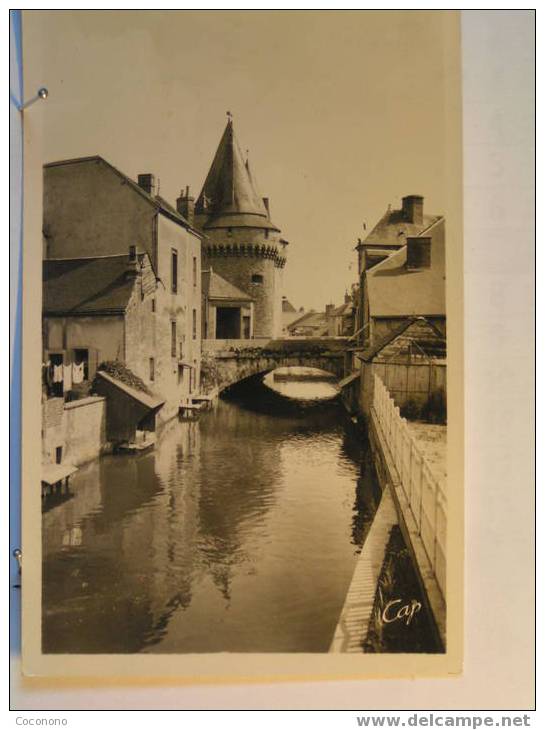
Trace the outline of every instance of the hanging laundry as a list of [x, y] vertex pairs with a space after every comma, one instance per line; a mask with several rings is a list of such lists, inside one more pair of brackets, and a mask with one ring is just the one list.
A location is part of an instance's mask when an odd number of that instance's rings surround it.
[[80, 364], [74, 363], [73, 366], [73, 383], [78, 384], [84, 381], [84, 362], [78, 363]]
[[61, 364], [59, 365], [54, 365], [53, 368], [53, 382], [56, 383], [62, 383], [63, 381], [63, 365]]

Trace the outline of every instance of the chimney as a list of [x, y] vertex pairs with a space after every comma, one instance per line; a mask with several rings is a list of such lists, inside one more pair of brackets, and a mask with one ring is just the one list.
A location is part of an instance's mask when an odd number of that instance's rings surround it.
[[329, 316], [332, 312], [334, 310], [335, 306], [334, 304], [327, 304], [325, 308], [325, 312], [326, 316]]
[[404, 218], [407, 222], [419, 225], [423, 224], [423, 197], [418, 195], [409, 195], [402, 198], [402, 207]]
[[270, 214], [269, 199], [268, 197], [263, 197], [263, 203], [267, 213], [267, 217], [270, 218]]
[[347, 291], [344, 296], [344, 303], [347, 304], [352, 302], [352, 298], [350, 294]]
[[177, 210], [188, 222], [192, 226], [194, 225], [195, 213], [195, 199], [189, 195], [189, 186], [186, 186], [185, 191], [181, 190], [180, 197], [177, 198], [176, 205]]
[[150, 195], [155, 195], [155, 176], [149, 172], [144, 174], [139, 174], [137, 179], [138, 185], [143, 190]]
[[407, 258], [406, 263], [407, 269], [413, 270], [430, 268], [431, 264], [431, 237], [407, 237]]
[[137, 254], [137, 250], [135, 245], [129, 245], [129, 251], [128, 262], [126, 270], [126, 278], [134, 278], [138, 275], [139, 271], [139, 264]]

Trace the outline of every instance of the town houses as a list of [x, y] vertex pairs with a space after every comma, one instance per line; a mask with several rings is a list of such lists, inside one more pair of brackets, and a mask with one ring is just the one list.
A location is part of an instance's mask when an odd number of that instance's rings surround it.
[[[446, 536], [447, 515], [446, 474], [447, 367], [445, 281], [445, 218], [427, 211], [421, 195], [406, 194], [398, 207], [389, 206], [368, 235], [357, 243], [358, 277], [319, 310], [305, 309], [283, 294], [283, 277], [289, 245], [272, 215], [269, 198], [259, 194], [247, 154], [243, 156], [230, 115], [197, 199], [186, 184], [173, 205], [159, 194], [154, 172], [140, 173], [133, 179], [99, 155], [51, 162], [44, 166], [42, 339], [42, 448], [41, 479], [44, 512], [83, 492], [79, 488], [93, 468], [108, 474], [118, 496], [125, 483], [137, 502], [158, 484], [158, 495], [168, 493], [168, 518], [153, 516], [144, 532], [139, 525], [136, 536], [155, 546], [164, 533], [169, 534], [168, 562], [181, 545], [191, 555], [196, 549], [192, 536], [202, 529], [208, 504], [232, 526], [239, 514], [248, 494], [266, 492], [275, 478], [276, 458], [269, 449], [281, 447], [285, 424], [276, 414], [289, 414], [299, 441], [309, 416], [339, 419], [350, 432], [363, 434], [373, 462], [374, 486], [368, 493], [369, 514], [379, 513], [384, 493], [394, 484], [404, 491], [399, 503], [390, 502], [387, 525], [417, 520], [409, 538], [426, 595], [431, 647], [445, 644]], [[362, 632], [341, 612], [329, 651], [362, 651]], [[233, 583], [229, 567], [224, 571], [225, 525], [221, 522], [221, 541], [213, 537], [221, 566], [212, 579], [228, 602]], [[158, 623], [168, 623], [170, 604], [191, 603], [191, 592], [167, 600], [162, 587], [154, 608]], [[266, 450], [256, 454], [248, 433], [266, 428], [269, 417], [273, 424]], [[381, 526], [378, 551], [386, 562], [389, 534]], [[82, 542], [80, 525], [62, 535], [69, 545]], [[359, 578], [350, 585], [345, 607], [360, 593]], [[367, 602], [363, 632], [371, 625], [373, 603]], [[220, 489], [217, 502], [206, 496], [214, 482]], [[227, 391], [234, 403], [217, 403], [216, 398]], [[197, 421], [205, 409], [202, 423], [175, 423], [175, 419]], [[105, 459], [80, 471], [81, 466], [107, 455]], [[187, 514], [200, 528], [188, 528]], [[254, 483], [256, 465], [264, 475]], [[170, 488], [173, 474], [183, 476]], [[237, 475], [227, 490], [230, 471]], [[314, 282], [317, 292], [328, 282]]]
[[200, 405], [202, 340], [267, 340], [282, 334], [282, 275], [288, 243], [271, 219], [268, 198], [259, 196], [249, 164], [242, 154], [230, 116], [197, 202], [186, 185], [173, 205], [158, 194], [155, 173], [140, 173], [135, 181], [100, 155], [49, 162], [44, 167], [43, 246], [43, 350], [42, 373], [43, 411], [43, 461], [81, 463], [111, 448], [147, 448], [152, 442], [149, 434], [180, 413], [193, 413]]
[[432, 389], [444, 392], [446, 380], [445, 219], [440, 215], [426, 212], [422, 195], [408, 194], [397, 208], [389, 207], [364, 240], [357, 241], [359, 279], [347, 288], [340, 304], [329, 303], [320, 311], [299, 309], [283, 295], [283, 274], [289, 245], [271, 215], [270, 199], [259, 194], [247, 154], [243, 156], [231, 115], [228, 120], [197, 199], [186, 185], [173, 205], [158, 193], [155, 174], [147, 171], [133, 179], [99, 155], [49, 162], [44, 167], [43, 264], [42, 459], [45, 465], [80, 464], [111, 450], [138, 451], [152, 447], [156, 432], [177, 415], [192, 417], [210, 398], [210, 375], [217, 352], [267, 347], [269, 342], [284, 343], [293, 351], [297, 341], [329, 342], [345, 349], [344, 377], [339, 384], [344, 401], [352, 413], [366, 417], [372, 400], [373, 374], [378, 372], [392, 392], [396, 392], [397, 365], [410, 363], [418, 377], [428, 374], [427, 386], [415, 397], [424, 403]]

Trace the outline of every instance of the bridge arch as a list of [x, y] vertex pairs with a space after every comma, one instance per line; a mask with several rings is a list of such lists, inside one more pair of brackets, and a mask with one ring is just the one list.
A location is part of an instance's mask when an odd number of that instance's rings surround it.
[[272, 341], [263, 346], [256, 347], [253, 341], [242, 341], [247, 346], [243, 347], [232, 346], [221, 349], [214, 340], [215, 346], [207, 351], [204, 340], [204, 352], [202, 372], [202, 388], [204, 392], [222, 391], [226, 388], [250, 377], [260, 374], [264, 375], [280, 367], [308, 367], [324, 371], [339, 380], [344, 376], [346, 339], [335, 338], [334, 340], [321, 341], [317, 339], [301, 341], [285, 340]]

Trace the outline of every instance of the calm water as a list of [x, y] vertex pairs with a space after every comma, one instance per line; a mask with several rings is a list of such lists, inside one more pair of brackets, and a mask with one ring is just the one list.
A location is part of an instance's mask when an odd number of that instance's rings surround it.
[[284, 410], [281, 405], [261, 414], [239, 401], [221, 401], [196, 423], [171, 422], [160, 436], [154, 452], [137, 456], [110, 456], [80, 469], [71, 481], [72, 496], [63, 503], [46, 503], [43, 517], [44, 585], [44, 652], [116, 653], [125, 652], [327, 652], [349, 586], [357, 554], [376, 508], [379, 490], [362, 440], [347, 423], [338, 403]]

